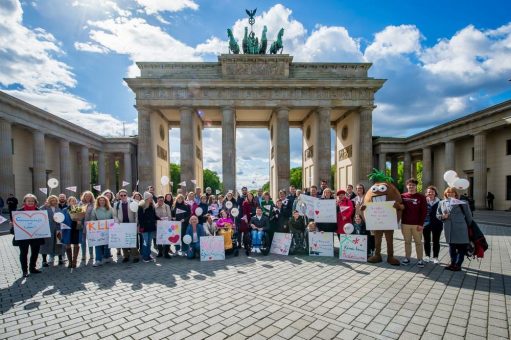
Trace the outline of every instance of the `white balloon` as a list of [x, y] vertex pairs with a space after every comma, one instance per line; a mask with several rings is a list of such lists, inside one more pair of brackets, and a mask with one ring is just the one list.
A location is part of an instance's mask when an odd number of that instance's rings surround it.
[[64, 221], [65, 217], [63, 213], [59, 212], [55, 213], [53, 217], [54, 221], [58, 223], [62, 223]]
[[235, 217], [237, 217], [239, 214], [239, 210], [237, 208], [233, 208], [231, 211], [231, 215]]
[[53, 189], [57, 187], [58, 187], [59, 183], [59, 181], [58, 180], [54, 178], [50, 178], [47, 182], [49, 188]]
[[445, 172], [443, 177], [444, 179], [447, 183], [451, 183], [455, 181], [458, 177], [457, 173], [456, 172], [452, 170], [449, 170]]
[[466, 179], [462, 178], [458, 178], [458, 179], [454, 181], [453, 186], [458, 189], [463, 190], [467, 189], [470, 185], [470, 182]]
[[344, 232], [349, 235], [350, 234], [352, 234], [354, 230], [354, 228], [353, 224], [349, 223], [348, 223], [344, 225]]
[[170, 180], [168, 176], [162, 176], [160, 182], [161, 180], [161, 184], [165, 186], [165, 185], [169, 184]]
[[138, 210], [139, 203], [135, 201], [132, 201], [129, 205], [130, 210], [133, 212], [137, 212]]
[[201, 216], [203, 213], [203, 209], [201, 207], [197, 207], [195, 210], [195, 215], [197, 216]]
[[189, 235], [184, 235], [182, 240], [184, 240], [182, 241], [186, 244], [190, 244], [192, 240], [191, 236]]
[[225, 203], [226, 208], [231, 209], [233, 205], [234, 204], [230, 201], [229, 201]]

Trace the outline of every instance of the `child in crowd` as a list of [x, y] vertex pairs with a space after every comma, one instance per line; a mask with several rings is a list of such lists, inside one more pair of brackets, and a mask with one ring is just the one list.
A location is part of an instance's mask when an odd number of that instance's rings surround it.
[[217, 218], [219, 213], [219, 207], [216, 196], [212, 195], [210, 195], [208, 201], [208, 213], [212, 215], [213, 218]]
[[354, 218], [354, 222], [353, 223], [354, 229], [353, 234], [362, 235], [367, 235], [367, 251], [368, 257], [372, 256], [375, 247], [374, 243], [374, 239], [371, 235], [370, 231], [368, 231], [367, 232], [365, 223], [360, 214], [356, 214]]

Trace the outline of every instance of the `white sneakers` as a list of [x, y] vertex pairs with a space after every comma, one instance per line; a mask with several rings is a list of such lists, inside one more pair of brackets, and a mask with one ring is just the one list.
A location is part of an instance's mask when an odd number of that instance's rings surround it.
[[434, 264], [438, 264], [439, 262], [438, 257], [437, 259], [436, 257], [432, 259], [432, 261]]
[[98, 267], [102, 265], [102, 261], [96, 261], [98, 260], [94, 261], [93, 265], [91, 266], [95, 267]]
[[423, 258], [423, 260], [425, 263], [429, 263], [430, 261], [430, 257], [426, 256]]
[[253, 248], [254, 253], [261, 253], [261, 252], [260, 248]]

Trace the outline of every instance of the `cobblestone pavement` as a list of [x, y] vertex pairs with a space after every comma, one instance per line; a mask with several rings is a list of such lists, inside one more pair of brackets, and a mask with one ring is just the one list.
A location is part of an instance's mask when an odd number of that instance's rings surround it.
[[[73, 271], [57, 266], [46, 268], [45, 273], [21, 279], [17, 248], [11, 245], [11, 236], [0, 236], [0, 339], [24, 338], [133, 339], [181, 338], [240, 339], [246, 338], [301, 339], [381, 339], [385, 338], [428, 339], [444, 338], [449, 339], [509, 339], [511, 332], [509, 320], [511, 315], [511, 228], [483, 226], [490, 248], [484, 260], [467, 262], [462, 272], [444, 271], [443, 266], [428, 264], [422, 270], [413, 264], [405, 267], [342, 262], [333, 258], [266, 256], [241, 257], [207, 263], [181, 258], [163, 259], [153, 263], [124, 264], [113, 263], [97, 268], [82, 266]], [[397, 255], [404, 254], [401, 234], [396, 232]], [[447, 247], [442, 243], [441, 260], [447, 262]]]

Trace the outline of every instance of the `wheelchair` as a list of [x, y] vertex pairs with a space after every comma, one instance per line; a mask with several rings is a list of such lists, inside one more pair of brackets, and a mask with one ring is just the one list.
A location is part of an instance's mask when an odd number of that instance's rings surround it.
[[293, 230], [295, 231], [291, 231], [292, 237], [291, 245], [290, 246], [289, 255], [308, 254], [308, 235], [306, 231], [304, 230], [305, 231]]
[[239, 255], [239, 246], [237, 240], [237, 235], [236, 228], [234, 228], [232, 224], [226, 223], [223, 228], [218, 228], [216, 235], [224, 237], [224, 244], [225, 254], [228, 255], [233, 254], [235, 257]]
[[[261, 247], [260, 245], [261, 254], [265, 256], [269, 254], [271, 246], [271, 240], [270, 235], [268, 231], [264, 231], [263, 234], [261, 241]], [[252, 239], [251, 232], [246, 232], [245, 235], [243, 242], [244, 243], [246, 255], [248, 256], [251, 254], [253, 246], [252, 245]]]

